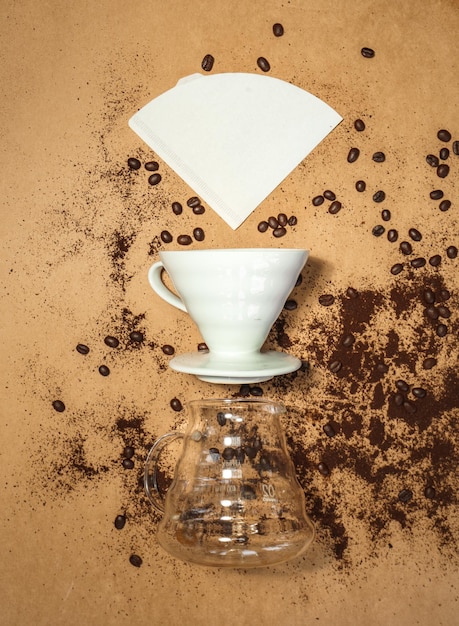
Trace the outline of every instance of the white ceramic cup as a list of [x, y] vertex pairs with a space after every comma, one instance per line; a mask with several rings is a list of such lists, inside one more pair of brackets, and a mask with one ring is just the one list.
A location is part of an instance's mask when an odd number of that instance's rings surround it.
[[[259, 352], [307, 260], [309, 251], [298, 249], [220, 249], [159, 252], [160, 260], [149, 269], [148, 276], [151, 287], [164, 301], [189, 314], [198, 327], [203, 339], [211, 352], [222, 357], [246, 356]], [[163, 268], [167, 272], [178, 294], [174, 294], [162, 281]]]

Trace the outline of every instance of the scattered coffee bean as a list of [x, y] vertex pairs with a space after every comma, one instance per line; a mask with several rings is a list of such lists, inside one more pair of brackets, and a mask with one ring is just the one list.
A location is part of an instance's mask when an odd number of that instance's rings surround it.
[[379, 203], [383, 202], [385, 200], [386, 196], [385, 192], [382, 190], [378, 190], [373, 196], [372, 198], [374, 202]]
[[450, 152], [448, 148], [445, 147], [440, 150], [439, 155], [441, 160], [446, 160], [449, 158]]
[[455, 259], [457, 257], [458, 253], [458, 248], [455, 246], [449, 246], [446, 251], [447, 256], [451, 259]]
[[229, 461], [233, 459], [235, 455], [235, 451], [234, 449], [230, 447], [226, 447], [223, 451], [222, 454], [222, 458], [227, 461]]
[[440, 164], [437, 168], [437, 176], [441, 178], [446, 178], [448, 175], [450, 170], [449, 165], [445, 164]]
[[426, 157], [426, 160], [428, 164], [432, 167], [438, 167], [439, 163], [439, 158], [436, 156], [432, 154], [428, 154]]
[[106, 336], [104, 340], [104, 343], [108, 346], [112, 348], [115, 348], [119, 346], [119, 340], [116, 338], [112, 336]]
[[331, 362], [328, 367], [329, 371], [333, 373], [337, 373], [342, 369], [342, 365], [341, 361], [337, 360], [335, 360]]
[[398, 231], [394, 229], [390, 229], [387, 234], [388, 241], [393, 243], [396, 242], [398, 239]]
[[354, 162], [358, 159], [360, 154], [360, 150], [358, 148], [354, 147], [350, 149], [348, 153], [347, 160], [349, 163], [353, 163]]
[[153, 186], [158, 184], [162, 179], [161, 174], [157, 173], [155, 173], [148, 177], [148, 183]]
[[172, 203], [172, 210], [175, 215], [179, 215], [182, 213], [183, 209], [182, 204], [176, 201]]
[[425, 314], [429, 319], [433, 320], [437, 320], [439, 316], [439, 313], [436, 307], [432, 305], [430, 305], [425, 308]]
[[141, 567], [143, 561], [141, 557], [135, 554], [134, 554], [130, 556], [129, 561], [134, 567]]
[[250, 385], [248, 384], [242, 384], [239, 390], [239, 395], [242, 397], [248, 397], [250, 394]]
[[409, 401], [404, 401], [403, 403], [403, 407], [406, 412], [410, 414], [414, 414], [416, 411], [416, 406], [412, 403]]
[[196, 241], [200, 241], [198, 242], [204, 241], [205, 238], [205, 234], [203, 229], [198, 227], [193, 230], [193, 235]]
[[410, 255], [412, 252], [412, 246], [409, 242], [405, 241], [404, 241], [400, 243], [400, 251], [405, 255]]
[[141, 163], [139, 159], [132, 157], [128, 159], [127, 164], [128, 162], [128, 167], [132, 170], [136, 170], [140, 169], [141, 165]]
[[346, 291], [346, 294], [349, 298], [354, 299], [358, 298], [359, 295], [357, 290], [356, 289], [352, 287], [348, 287]]
[[295, 287], [299, 286], [299, 284], [300, 286], [303, 280], [303, 277], [301, 273], [298, 276], [297, 281], [296, 279]]
[[316, 195], [312, 200], [313, 207], [314, 206], [319, 206], [323, 204], [324, 200], [324, 196], [322, 195]]
[[144, 166], [147, 171], [149, 171], [153, 172], [158, 170], [159, 168], [159, 163], [155, 161], [148, 161], [150, 162], [146, 162]]
[[192, 238], [188, 235], [179, 235], [177, 239], [177, 243], [180, 245], [190, 245], [192, 242]]
[[372, 234], [376, 237], [378, 237], [382, 235], [385, 231], [385, 227], [382, 225], [375, 225], [372, 230]]
[[284, 32], [284, 28], [282, 24], [278, 23], [274, 23], [272, 28], [274, 36], [279, 37], [283, 36]]
[[436, 299], [435, 292], [430, 288], [426, 288], [423, 292], [423, 297], [424, 301], [428, 304], [432, 304], [434, 303]]
[[384, 152], [378, 151], [379, 152], [375, 152], [372, 157], [373, 161], [379, 163], [384, 162], [386, 157]]
[[341, 209], [342, 207], [342, 203], [336, 200], [329, 205], [328, 212], [333, 215], [338, 213]]
[[285, 303], [283, 308], [286, 310], [291, 311], [297, 309], [297, 302], [293, 299], [288, 299]]
[[186, 205], [191, 208], [201, 205], [201, 201], [199, 197], [195, 196], [188, 198]]
[[418, 257], [416, 258], [411, 260], [410, 263], [411, 266], [416, 269], [423, 267], [426, 265], [426, 259], [422, 257]]
[[355, 187], [358, 192], [364, 192], [366, 188], [366, 182], [362, 180], [358, 180], [355, 184]]
[[277, 238], [283, 237], [286, 233], [287, 232], [285, 228], [281, 226], [278, 226], [273, 232], [273, 236]]
[[226, 425], [227, 419], [226, 415], [223, 411], [219, 411], [217, 414], [217, 421], [219, 425], [223, 427], [224, 426]]
[[133, 446], [127, 445], [129, 446], [125, 446], [123, 450], [123, 457], [127, 459], [131, 459], [134, 455], [135, 454], [135, 450]]
[[290, 216], [288, 220], [288, 224], [289, 226], [293, 226], [297, 225], [297, 221], [298, 221], [296, 216], [292, 215], [293, 216]]
[[177, 398], [175, 397], [170, 401], [170, 405], [173, 410], [177, 412], [181, 411], [183, 408], [181, 401]]
[[165, 230], [161, 232], [160, 236], [161, 240], [165, 243], [170, 243], [173, 241], [173, 237], [169, 231]]
[[423, 364], [423, 369], [428, 370], [432, 369], [437, 363], [437, 361], [436, 359], [432, 357], [427, 357], [429, 358], [424, 359]]
[[322, 306], [329, 306], [333, 304], [335, 300], [335, 297], [331, 294], [323, 294], [319, 296], [318, 301]]
[[263, 220], [258, 224], [257, 228], [259, 232], [263, 233], [267, 231], [269, 227], [269, 225], [267, 221]]
[[404, 393], [406, 393], [410, 390], [410, 386], [403, 380], [400, 379], [395, 382], [397, 389]]
[[200, 204], [201, 205], [195, 206], [192, 208], [192, 212], [196, 215], [200, 215], [205, 213], [205, 208], [204, 206]]
[[438, 200], [442, 198], [443, 198], [444, 194], [442, 190], [438, 189], [430, 192], [430, 198], [434, 200]]
[[284, 227], [287, 225], [288, 221], [287, 215], [284, 213], [279, 213], [277, 217], [278, 223], [280, 226]]
[[448, 210], [451, 206], [451, 201], [446, 199], [441, 202], [440, 201], [439, 207], [440, 211], [444, 212]]
[[257, 397], [261, 396], [263, 395], [263, 391], [261, 387], [259, 386], [252, 386], [250, 389], [250, 395]]
[[317, 467], [319, 472], [324, 476], [328, 476], [330, 474], [330, 470], [328, 466], [325, 462], [320, 462]]
[[268, 61], [265, 57], [259, 57], [257, 60], [257, 64], [260, 69], [264, 72], [268, 72], [270, 69], [270, 65]]
[[144, 336], [142, 332], [138, 331], [131, 331], [129, 335], [130, 340], [135, 343], [142, 343], [144, 340]]
[[356, 119], [354, 122], [354, 128], [359, 132], [360, 132], [364, 131], [366, 126], [365, 125], [364, 121], [361, 119]]
[[361, 50], [361, 55], [366, 58], [373, 58], [375, 55], [375, 51], [371, 48], [367, 47], [363, 47]]
[[52, 404], [53, 408], [58, 412], [64, 412], [65, 410], [65, 403], [60, 400], [56, 400], [52, 402]]
[[114, 521], [114, 525], [117, 530], [121, 530], [124, 528], [126, 521], [126, 516], [124, 515], [117, 515]]
[[329, 190], [325, 190], [323, 193], [324, 198], [328, 200], [334, 202], [332, 201], [336, 200], [336, 195], [333, 191]]
[[103, 376], [108, 376], [110, 373], [110, 369], [105, 365], [101, 365], [98, 369], [99, 373]]
[[270, 216], [267, 221], [268, 221], [269, 226], [273, 229], [276, 229], [279, 225], [277, 218], [273, 216]]
[[430, 485], [429, 485], [425, 488], [424, 493], [425, 497], [429, 499], [434, 499], [436, 496], [436, 491], [434, 487]]
[[438, 293], [438, 300], [441, 302], [448, 301], [451, 296], [450, 291], [447, 289], [441, 289]]
[[168, 344], [166, 344], [162, 346], [162, 350], [164, 354], [169, 355], [173, 355], [175, 352], [175, 350], [173, 346]]
[[399, 492], [398, 497], [399, 501], [406, 503], [410, 501], [411, 500], [413, 496], [413, 492], [409, 489], [404, 489]]
[[390, 221], [391, 217], [391, 213], [390, 210], [386, 209], [383, 209], [381, 212], [381, 217], [383, 221]]
[[350, 347], [354, 344], [355, 340], [355, 338], [353, 334], [349, 333], [344, 336], [341, 343], [345, 347]]
[[333, 438], [336, 434], [336, 432], [332, 424], [331, 423], [327, 423], [323, 426], [323, 430], [326, 435], [331, 438], [332, 436]]
[[421, 399], [425, 397], [426, 397], [427, 393], [425, 389], [420, 387], [414, 387], [412, 390], [413, 395], [417, 398]]
[[215, 60], [212, 54], [206, 54], [202, 60], [201, 64], [201, 68], [205, 71], [208, 72], [212, 70], [214, 63]]
[[402, 393], [396, 393], [394, 396], [394, 402], [396, 406], [402, 406], [404, 402], [405, 399]]
[[391, 268], [391, 270], [390, 270], [393, 275], [397, 275], [401, 273], [402, 272], [404, 268], [403, 264], [399, 263], [395, 263]]
[[410, 228], [408, 232], [409, 235], [411, 239], [417, 242], [421, 241], [422, 239], [422, 235], [419, 230], [418, 230], [415, 228]]
[[76, 348], [77, 352], [83, 355], [87, 355], [88, 354], [90, 350], [88, 346], [84, 344], [77, 344]]
[[439, 316], [446, 319], [450, 317], [451, 316], [451, 312], [449, 308], [447, 306], [443, 305], [439, 305], [438, 308], [438, 310]]
[[444, 337], [447, 335], [448, 331], [448, 327], [444, 324], [439, 324], [436, 329], [436, 333], [438, 337]]
[[433, 256], [429, 258], [429, 264], [434, 267], [436, 267], [440, 265], [441, 263], [441, 256], [439, 255], [433, 255]]
[[208, 347], [206, 343], [204, 342], [202, 342], [198, 344], [197, 348], [199, 352], [201, 352], [208, 351]]
[[452, 145], [453, 152], [455, 155], [459, 155], [459, 141], [454, 141]]
[[437, 135], [438, 139], [444, 142], [448, 142], [451, 141], [451, 134], [448, 130], [444, 129], [442, 129], [438, 131]]
[[378, 373], [386, 374], [389, 370], [388, 366], [384, 363], [383, 362], [379, 362], [378, 364], [377, 362], [376, 368], [375, 368]]
[[122, 465], [124, 469], [129, 470], [133, 469], [135, 465], [134, 461], [130, 458], [126, 458], [122, 460]]

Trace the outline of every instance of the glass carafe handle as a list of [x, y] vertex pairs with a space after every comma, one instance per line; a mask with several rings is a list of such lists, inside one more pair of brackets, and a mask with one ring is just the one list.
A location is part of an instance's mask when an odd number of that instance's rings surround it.
[[144, 480], [145, 491], [150, 501], [156, 509], [162, 513], [164, 512], [164, 503], [165, 495], [161, 490], [158, 483], [158, 462], [161, 454], [166, 445], [184, 437], [183, 433], [173, 431], [163, 435], [156, 440], [153, 445], [148, 454], [145, 467]]

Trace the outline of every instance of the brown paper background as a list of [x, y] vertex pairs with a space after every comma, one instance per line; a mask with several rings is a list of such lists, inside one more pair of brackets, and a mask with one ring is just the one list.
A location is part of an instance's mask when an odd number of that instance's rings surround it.
[[[262, 2], [183, 1], [40, 3], [22, 0], [2, 4], [2, 220], [2, 267], [1, 568], [2, 624], [37, 624], [210, 624], [444, 625], [456, 624], [458, 607], [457, 417], [458, 297], [457, 260], [446, 257], [447, 246], [458, 245], [459, 156], [449, 156], [450, 176], [440, 180], [424, 159], [441, 148], [436, 131], [446, 127], [459, 140], [457, 100], [459, 10], [455, 0]], [[201, 338], [188, 318], [159, 300], [147, 285], [146, 272], [162, 247], [159, 232], [190, 233], [196, 225], [205, 229], [206, 239], [192, 247], [249, 246], [307, 247], [312, 254], [295, 294], [297, 310], [283, 312], [268, 340], [269, 347], [284, 349], [309, 362], [309, 369], [262, 384], [264, 396], [285, 401], [290, 413], [284, 428], [319, 536], [305, 556], [279, 567], [250, 571], [201, 569], [172, 559], [155, 542], [157, 521], [138, 484], [145, 455], [157, 435], [184, 424], [187, 414], [171, 410], [170, 400], [237, 394], [237, 386], [213, 386], [171, 371], [160, 346], [171, 343], [178, 354], [195, 349]], [[260, 72], [255, 59], [264, 55], [271, 64], [270, 74], [307, 89], [333, 106], [345, 121], [275, 190], [235, 233], [210, 210], [195, 217], [185, 204], [193, 192], [161, 162], [162, 183], [150, 188], [145, 169], [130, 173], [125, 162], [133, 155], [145, 162], [155, 157], [128, 127], [127, 120], [141, 106], [199, 68], [207, 52], [216, 58], [213, 72]], [[423, 313], [422, 292], [427, 287], [450, 290], [448, 334], [440, 339]], [[395, 380], [428, 390], [413, 417], [394, 407]], [[258, 221], [281, 212], [297, 216], [299, 224], [279, 240], [257, 231]], [[335, 216], [310, 201], [327, 188], [335, 191], [344, 208]], [[412, 226], [424, 234], [409, 258], [400, 253], [399, 244]], [[441, 254], [441, 266], [410, 269], [410, 259]], [[121, 468], [122, 449], [127, 443], [136, 446], [134, 471]], [[453, 204], [443, 213], [428, 194], [440, 187]], [[358, 341], [344, 352], [339, 340], [350, 328]], [[336, 296], [332, 307], [321, 307], [317, 298], [326, 292]], [[321, 428], [332, 418], [338, 434], [329, 440]], [[359, 160], [350, 165], [345, 158], [352, 145], [361, 149]], [[127, 526], [119, 532], [112, 523], [116, 515], [126, 512]], [[108, 349], [103, 340], [109, 333], [121, 339], [118, 349]], [[129, 340], [131, 330], [141, 330], [146, 338], [140, 346]], [[404, 488], [414, 491], [411, 502], [399, 503], [397, 495]], [[330, 477], [320, 475], [316, 464], [325, 458], [331, 469]], [[372, 194], [380, 188], [387, 192], [384, 204], [373, 203]], [[377, 56], [367, 60], [360, 55], [362, 45], [374, 48]], [[338, 375], [327, 369], [336, 356], [344, 363]], [[371, 156], [378, 149], [387, 153], [385, 163], [373, 163]], [[360, 117], [366, 122], [366, 132], [356, 133], [352, 121]], [[178, 218], [169, 208], [176, 199], [186, 207]], [[428, 500], [423, 492], [427, 483], [436, 487], [436, 498]], [[284, 24], [284, 37], [273, 37], [272, 23]], [[387, 241], [387, 228], [398, 229], [399, 242]], [[143, 557], [140, 569], [128, 563], [133, 552]], [[375, 365], [384, 360], [388, 373], [375, 377]], [[421, 364], [430, 355], [438, 364], [427, 372]], [[368, 182], [365, 194], [354, 191], [358, 178]], [[349, 302], [347, 287], [358, 289], [360, 299]], [[79, 342], [91, 347], [86, 357], [74, 350]], [[377, 223], [387, 227], [381, 238], [371, 234]], [[389, 269], [399, 261], [406, 266], [397, 277]], [[51, 407], [56, 398], [66, 403], [62, 414]], [[380, 222], [383, 207], [391, 210], [391, 222]], [[108, 364], [111, 374], [102, 378], [97, 367]]]

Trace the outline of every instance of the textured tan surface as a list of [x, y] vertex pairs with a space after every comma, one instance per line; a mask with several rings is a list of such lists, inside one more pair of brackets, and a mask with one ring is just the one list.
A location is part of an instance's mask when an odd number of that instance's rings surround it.
[[[135, 624], [220, 624], [451, 625], [458, 619], [457, 417], [458, 297], [457, 260], [446, 257], [446, 247], [458, 244], [459, 156], [450, 156], [451, 174], [441, 181], [424, 157], [439, 150], [438, 129], [446, 128], [459, 140], [457, 97], [459, 12], [456, 1], [361, 2], [226, 2], [218, 1], [36, 3], [23, 1], [2, 3], [2, 306], [1, 499], [2, 503], [1, 568], [2, 623], [9, 624], [119, 624], [124, 618]], [[286, 401], [290, 416], [285, 425], [291, 450], [319, 536], [306, 557], [275, 568], [248, 572], [199, 569], [170, 559], [155, 543], [156, 520], [138, 486], [144, 455], [156, 436], [185, 422], [186, 415], [171, 410], [169, 400], [236, 394], [236, 387], [215, 387], [169, 370], [161, 346], [172, 343], [177, 353], [192, 351], [201, 339], [190, 321], [157, 298], [147, 285], [146, 272], [161, 245], [159, 232], [190, 233], [196, 225], [205, 229], [206, 241], [193, 247], [268, 246], [308, 247], [312, 255], [294, 296], [299, 308], [284, 312], [267, 342], [309, 361], [310, 370], [262, 384], [265, 396]], [[145, 169], [129, 173], [126, 162], [131, 155], [146, 161], [154, 157], [127, 126], [127, 119], [141, 106], [199, 68], [206, 53], [215, 55], [214, 72], [259, 72], [255, 59], [264, 55], [271, 64], [271, 75], [294, 83], [325, 99], [345, 120], [234, 233], [214, 213], [173, 215], [170, 206], [175, 199], [185, 205], [192, 191], [160, 162], [162, 182], [150, 188]], [[441, 339], [423, 313], [422, 292], [427, 287], [450, 290], [448, 334]], [[281, 211], [298, 217], [298, 225], [279, 240], [257, 232], [257, 222]], [[394, 407], [395, 380], [428, 390], [413, 416]], [[344, 205], [337, 216], [311, 204], [312, 197], [332, 188]], [[424, 235], [407, 259], [397, 247], [412, 226]], [[410, 258], [441, 254], [441, 266], [409, 269]], [[126, 443], [136, 446], [135, 470], [123, 470], [120, 456]], [[377, 223], [400, 231], [397, 244], [370, 233]], [[444, 213], [428, 195], [434, 188], [442, 188], [453, 207]], [[351, 350], [344, 351], [339, 340], [348, 331], [357, 339]], [[125, 511], [129, 520], [122, 532], [113, 528], [114, 517]], [[360, 147], [360, 160], [350, 165], [345, 159], [351, 146]], [[326, 292], [336, 296], [333, 306], [321, 307], [317, 298]], [[329, 440], [321, 428], [332, 418], [338, 434]], [[139, 346], [128, 339], [131, 330], [142, 330], [146, 340]], [[330, 477], [321, 476], [315, 465], [325, 458], [331, 469]], [[120, 347], [110, 350], [103, 341], [106, 334], [119, 337]], [[436, 486], [437, 498], [428, 501], [422, 494], [427, 483]], [[386, 203], [373, 203], [371, 195], [380, 188], [386, 192]], [[366, 132], [356, 133], [352, 122], [360, 117], [366, 121]], [[414, 491], [407, 504], [396, 499], [402, 488]], [[362, 45], [376, 49], [374, 60], [361, 57]], [[272, 23], [282, 22], [286, 35], [274, 38]], [[433, 355], [438, 363], [431, 371], [423, 369], [423, 360]], [[394, 277], [389, 270], [397, 261], [406, 263], [402, 273]], [[128, 563], [133, 552], [144, 559], [139, 570]], [[337, 375], [327, 365], [337, 357], [344, 365]], [[380, 165], [370, 159], [377, 149], [388, 156]], [[81, 341], [92, 349], [85, 357], [74, 349]], [[391, 209], [391, 222], [381, 223], [381, 208]], [[356, 193], [354, 183], [366, 179], [367, 192]], [[374, 367], [383, 360], [389, 372], [376, 375]], [[350, 285], [360, 292], [354, 302], [345, 293]], [[54, 411], [52, 401], [65, 401], [65, 412]], [[102, 378], [97, 367], [108, 364], [111, 374]]]

